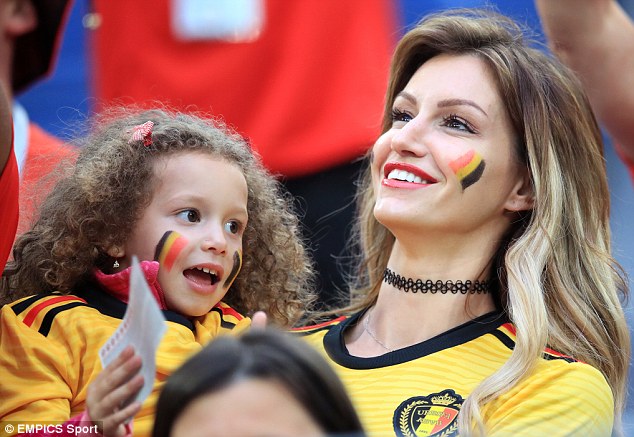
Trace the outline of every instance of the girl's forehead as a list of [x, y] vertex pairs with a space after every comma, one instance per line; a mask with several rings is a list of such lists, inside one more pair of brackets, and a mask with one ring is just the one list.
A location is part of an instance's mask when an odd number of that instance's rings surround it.
[[245, 173], [242, 164], [236, 159], [227, 154], [216, 151], [196, 149], [197, 150], [185, 150], [169, 151], [156, 157], [153, 163], [155, 170], [160, 170], [165, 168], [170, 162], [181, 161], [189, 163], [193, 163], [203, 159], [216, 161], [224, 165], [233, 166], [238, 169], [241, 173]]
[[157, 158], [153, 166], [152, 199], [156, 201], [167, 198], [174, 198], [195, 197], [200, 198], [209, 197], [213, 199], [217, 199], [227, 193], [232, 193], [232, 203], [243, 203], [248, 207], [250, 195], [253, 185], [248, 183], [249, 179], [242, 166], [236, 161], [219, 154], [203, 151], [191, 151], [187, 150], [164, 155]]

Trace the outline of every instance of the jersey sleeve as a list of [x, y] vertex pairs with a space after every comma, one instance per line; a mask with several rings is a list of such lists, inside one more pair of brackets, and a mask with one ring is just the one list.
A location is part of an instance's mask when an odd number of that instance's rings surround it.
[[556, 368], [538, 372], [525, 380], [511, 390], [501, 403], [494, 401], [490, 408], [485, 409], [490, 412], [489, 418], [485, 417], [488, 436], [493, 437], [521, 436], [525, 435], [572, 436], [598, 437], [611, 435], [614, 418], [614, 401], [612, 392], [605, 378], [598, 370], [587, 364], [575, 363], [564, 363]]
[[64, 346], [40, 333], [36, 326], [26, 324], [22, 314], [16, 314], [11, 305], [5, 305], [0, 312], [0, 372], [2, 379], [0, 386], [0, 418], [5, 421], [64, 421], [69, 419], [71, 413], [72, 383], [70, 374], [72, 367], [69, 357]]

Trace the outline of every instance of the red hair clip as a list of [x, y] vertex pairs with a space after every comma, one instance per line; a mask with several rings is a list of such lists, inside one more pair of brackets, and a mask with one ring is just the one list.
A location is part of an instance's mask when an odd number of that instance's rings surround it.
[[137, 141], [143, 141], [144, 146], [148, 146], [152, 145], [152, 129], [154, 125], [153, 121], [148, 121], [133, 128], [132, 135], [128, 143], [131, 143]]

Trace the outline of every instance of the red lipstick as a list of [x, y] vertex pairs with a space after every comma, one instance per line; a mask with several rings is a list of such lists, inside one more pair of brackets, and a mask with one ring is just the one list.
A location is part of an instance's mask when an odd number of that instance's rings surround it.
[[[383, 173], [384, 177], [382, 181], [382, 185], [394, 188], [399, 188], [414, 189], [427, 187], [438, 182], [437, 180], [418, 167], [407, 163], [397, 162], [389, 162], [384, 165]], [[409, 181], [398, 179], [388, 179], [388, 177], [394, 170], [403, 171], [411, 174], [415, 176], [415, 178], [420, 179], [420, 181]]]

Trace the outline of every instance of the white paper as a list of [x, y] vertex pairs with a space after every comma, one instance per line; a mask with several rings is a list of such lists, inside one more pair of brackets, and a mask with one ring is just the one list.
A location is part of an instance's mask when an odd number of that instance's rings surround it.
[[151, 392], [154, 384], [156, 367], [156, 350], [167, 328], [165, 319], [155, 299], [150, 290], [140, 266], [137, 258], [133, 256], [130, 279], [130, 292], [128, 305], [123, 320], [115, 332], [106, 342], [99, 352], [103, 368], [115, 360], [128, 345], [132, 345], [136, 353], [140, 355], [142, 360], [142, 365], [140, 372], [144, 380], [144, 384], [137, 396], [127, 401], [126, 405], [134, 401], [143, 402]]

